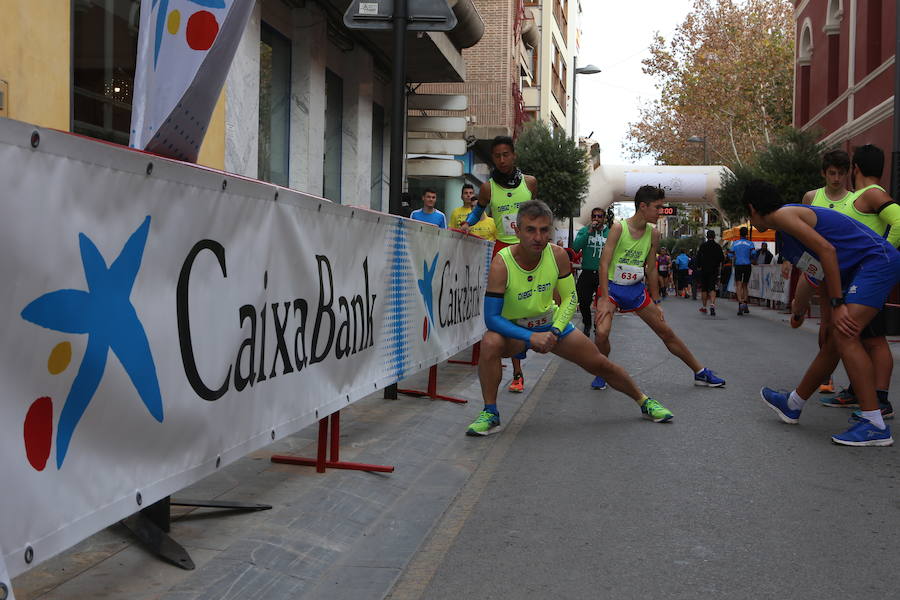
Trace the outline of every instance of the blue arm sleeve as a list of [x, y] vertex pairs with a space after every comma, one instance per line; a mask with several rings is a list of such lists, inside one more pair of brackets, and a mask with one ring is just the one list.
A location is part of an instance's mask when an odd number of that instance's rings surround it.
[[502, 297], [489, 296], [485, 296], [485, 323], [488, 329], [508, 338], [518, 339], [529, 343], [532, 331], [515, 324], [501, 316], [504, 301]]
[[466, 221], [469, 226], [473, 226], [478, 223], [481, 219], [483, 212], [484, 214], [485, 207], [480, 205], [478, 202], [472, 210], [466, 220]]

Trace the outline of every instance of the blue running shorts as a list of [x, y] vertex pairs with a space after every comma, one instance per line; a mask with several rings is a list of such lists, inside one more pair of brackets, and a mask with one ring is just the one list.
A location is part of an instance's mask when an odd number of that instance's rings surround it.
[[620, 285], [609, 281], [608, 288], [610, 298], [617, 308], [619, 312], [631, 312], [639, 310], [651, 304], [652, 299], [643, 282], [630, 285]]

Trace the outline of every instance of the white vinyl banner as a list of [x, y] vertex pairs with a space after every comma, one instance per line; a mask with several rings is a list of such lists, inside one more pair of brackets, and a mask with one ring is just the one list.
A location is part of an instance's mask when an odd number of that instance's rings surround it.
[[11, 580], [8, 574], [2, 554], [0, 556], [0, 598], [7, 600], [16, 600], [12, 588]]
[[382, 213], [338, 205], [286, 189], [7, 120], [0, 120], [0, 321], [4, 333], [0, 347], [0, 483], [4, 489], [0, 525], [0, 549], [13, 576], [108, 525], [214, 472], [217, 468], [308, 425], [389, 384], [455, 354], [480, 339], [483, 332], [482, 304], [491, 252], [491, 243]]
[[786, 303], [788, 302], [789, 288], [789, 280], [785, 280], [781, 275], [781, 265], [775, 264], [764, 264], [762, 265], [753, 265], [751, 272], [751, 276], [748, 286], [748, 292], [750, 296]]
[[213, 110], [256, 0], [146, 0], [141, 3], [141, 11], [134, 91], [130, 143], [132, 147], [195, 163]]

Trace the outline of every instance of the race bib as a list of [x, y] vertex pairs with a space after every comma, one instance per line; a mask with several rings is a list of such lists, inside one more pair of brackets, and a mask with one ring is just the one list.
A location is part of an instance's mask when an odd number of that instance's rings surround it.
[[515, 321], [519, 326], [529, 329], [535, 328], [552, 324], [555, 313], [555, 310], [550, 310], [540, 315], [526, 318], [520, 318]]
[[807, 252], [804, 252], [796, 264], [796, 267], [803, 273], [813, 278], [818, 279], [824, 278], [824, 270], [820, 262]]
[[644, 268], [641, 266], [637, 266], [622, 264], [616, 264], [613, 275], [613, 282], [620, 285], [632, 285], [641, 282], [644, 277]]
[[503, 214], [501, 218], [503, 229], [505, 235], [515, 236], [517, 232], [513, 225], [516, 223], [517, 213]]

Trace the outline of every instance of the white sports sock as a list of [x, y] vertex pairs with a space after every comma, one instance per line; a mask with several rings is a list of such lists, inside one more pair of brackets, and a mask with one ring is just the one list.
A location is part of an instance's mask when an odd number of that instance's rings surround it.
[[875, 410], [871, 411], [861, 411], [862, 416], [869, 421], [874, 425], [880, 429], [885, 429], [886, 425], [884, 421], [880, 410]]
[[801, 397], [797, 394], [796, 389], [790, 393], [787, 404], [791, 410], [802, 410], [806, 400]]

